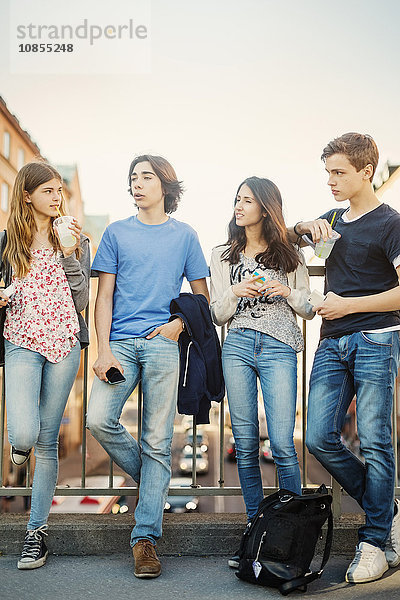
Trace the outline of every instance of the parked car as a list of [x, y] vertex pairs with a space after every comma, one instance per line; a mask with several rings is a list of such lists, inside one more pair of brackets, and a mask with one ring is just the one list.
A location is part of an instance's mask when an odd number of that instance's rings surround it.
[[274, 461], [271, 448], [270, 441], [267, 437], [263, 442], [261, 446], [260, 453], [261, 451], [261, 456], [265, 462], [274, 462]]
[[[179, 469], [182, 474], [192, 475], [192, 446], [186, 445], [181, 452], [179, 459]], [[201, 451], [201, 449], [197, 447], [196, 452], [196, 474], [207, 474], [209, 467], [209, 463], [207, 453]]]
[[[164, 512], [173, 513], [178, 513], [193, 512], [198, 510], [199, 498], [194, 496], [182, 496], [168, 495], [164, 508]], [[190, 484], [188, 483], [187, 479], [181, 478], [171, 478], [170, 487], [180, 487], [189, 488]]]
[[227, 459], [232, 462], [236, 462], [236, 448], [235, 441], [233, 436], [230, 436], [226, 449], [227, 451]]
[[[200, 430], [196, 430], [196, 447], [200, 448], [201, 452], [207, 452], [208, 450], [209, 442], [208, 437], [206, 433]], [[193, 429], [191, 428], [186, 432], [184, 444], [192, 446], [193, 444]]]

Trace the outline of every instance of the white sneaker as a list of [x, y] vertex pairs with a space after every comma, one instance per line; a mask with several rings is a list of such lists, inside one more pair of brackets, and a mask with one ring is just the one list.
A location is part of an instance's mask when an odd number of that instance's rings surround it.
[[373, 581], [378, 579], [387, 571], [389, 567], [384, 553], [381, 549], [366, 542], [360, 542], [356, 548], [355, 557], [347, 570], [345, 578], [347, 582], [356, 583], [361, 583]]
[[385, 552], [386, 559], [390, 567], [395, 567], [400, 564], [400, 503], [398, 499], [395, 499], [395, 505], [397, 508], [397, 513], [394, 515], [393, 519], [390, 533], [386, 543]]

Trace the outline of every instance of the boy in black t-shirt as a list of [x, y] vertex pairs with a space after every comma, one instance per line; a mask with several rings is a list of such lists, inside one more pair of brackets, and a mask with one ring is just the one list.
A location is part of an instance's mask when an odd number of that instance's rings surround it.
[[[348, 133], [328, 143], [322, 155], [329, 178], [328, 183], [337, 202], [351, 201], [348, 208], [333, 209], [315, 221], [297, 223], [288, 233], [294, 242], [301, 235], [306, 242], [309, 233], [314, 243], [332, 236], [331, 222], [336, 211], [332, 229], [341, 234], [326, 262], [325, 300], [313, 309], [322, 317], [321, 340], [315, 356], [310, 382], [308, 409], [307, 447], [348, 493], [356, 499], [365, 512], [366, 522], [359, 530], [359, 541], [355, 556], [346, 573], [346, 581], [358, 583], [379, 579], [388, 568], [400, 565], [400, 502], [394, 499], [394, 460], [391, 436], [391, 416], [394, 385], [399, 363], [400, 345], [400, 215], [389, 206], [381, 203], [375, 195], [371, 183], [379, 158], [375, 142], [370, 136], [354, 133]], [[346, 448], [341, 441], [341, 431], [347, 410], [355, 393], [357, 397], [357, 423], [361, 449], [365, 464]]]

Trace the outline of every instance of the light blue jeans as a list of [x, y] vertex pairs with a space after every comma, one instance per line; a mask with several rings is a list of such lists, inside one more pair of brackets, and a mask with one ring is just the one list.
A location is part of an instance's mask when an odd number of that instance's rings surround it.
[[249, 520], [254, 516], [263, 497], [262, 481], [259, 460], [260, 450], [257, 377], [259, 377], [262, 391], [268, 430], [274, 460], [277, 468], [280, 487], [301, 494], [301, 482], [299, 466], [293, 438], [296, 410], [297, 378], [297, 359], [295, 351], [289, 346], [266, 334], [250, 329], [230, 329], [222, 350], [223, 369], [227, 391], [233, 434], [235, 439], [239, 477]]
[[[310, 380], [310, 388], [308, 404], [307, 447], [348, 493], [356, 499], [366, 513], [366, 524], [359, 529], [359, 542], [364, 541], [383, 549], [390, 530], [393, 516], [394, 482], [394, 459], [391, 435], [391, 415], [394, 385], [399, 363], [400, 344], [398, 331], [382, 333], [355, 333], [335, 339], [322, 339], [316, 353]], [[357, 428], [360, 441], [360, 449], [365, 460], [365, 465], [344, 446], [341, 440], [341, 432], [347, 410], [355, 394], [357, 398]]]
[[58, 437], [61, 421], [69, 395], [79, 367], [80, 359], [80, 347], [79, 342], [71, 350], [67, 357], [58, 363], [51, 363], [39, 353], [17, 346], [5, 339], [5, 379], [8, 435], [10, 444], [21, 451], [35, 447], [36, 463], [32, 487], [31, 513], [27, 528], [34, 529], [47, 523], [58, 475]]
[[[178, 343], [162, 336], [158, 335], [150, 340], [143, 338], [133, 338], [109, 342], [112, 352], [124, 369], [125, 382], [112, 385], [95, 378], [92, 389], [87, 418], [87, 423], [91, 432], [108, 453], [113, 460], [140, 485], [139, 499], [135, 512], [135, 524], [131, 537], [132, 548], [139, 539], [149, 539], [154, 545], [161, 536], [163, 513], [171, 475], [171, 445], [176, 407], [179, 372], [179, 350]], [[140, 378], [142, 380], [143, 402], [141, 439], [139, 444], [119, 421], [125, 403], [136, 387]]]

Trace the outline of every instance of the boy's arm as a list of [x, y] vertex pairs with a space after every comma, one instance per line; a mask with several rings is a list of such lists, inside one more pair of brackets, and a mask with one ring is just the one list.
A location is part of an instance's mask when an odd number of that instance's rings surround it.
[[[151, 339], [159, 334], [175, 341], [178, 341], [179, 337], [183, 330], [183, 324], [182, 319], [178, 317], [169, 322], [155, 328], [150, 334], [146, 336], [146, 339]], [[202, 279], [194, 280], [190, 282], [191, 289], [194, 294], [200, 294], [204, 295], [209, 303], [210, 301], [207, 284], [205, 278]]]
[[96, 361], [93, 366], [93, 370], [98, 378], [103, 381], [107, 381], [106, 373], [110, 367], [114, 366], [123, 373], [123, 369], [121, 365], [111, 352], [110, 343], [110, 334], [112, 319], [113, 297], [114, 292], [116, 275], [111, 273], [99, 272], [99, 282], [94, 314], [95, 318], [95, 324], [98, 346], [98, 356]]
[[[360, 297], [347, 298], [339, 296], [332, 292], [328, 292], [325, 301], [321, 304], [315, 307], [316, 312], [322, 317], [328, 320], [340, 318], [349, 314], [369, 312], [388, 312], [400, 310], [400, 284], [399, 286], [381, 293]], [[396, 270], [400, 282], [400, 265]]]
[[[295, 244], [300, 236], [311, 234], [312, 239], [314, 243], [317, 243], [321, 237], [325, 241], [332, 236], [332, 227], [326, 219], [318, 219], [306, 222], [302, 221], [298, 222], [295, 226], [287, 229], [289, 240]], [[303, 240], [300, 241], [300, 246], [307, 246], [306, 242]]]
[[194, 280], [190, 282], [190, 286], [193, 293], [194, 294], [201, 294], [205, 296], [207, 300], [208, 303], [210, 303], [210, 299], [209, 292], [206, 280], [207, 279], [204, 278], [200, 279]]

